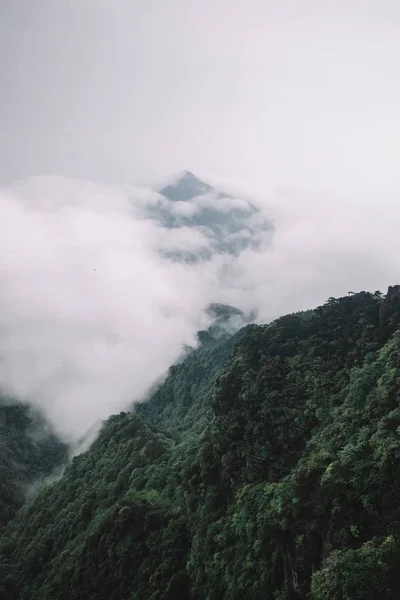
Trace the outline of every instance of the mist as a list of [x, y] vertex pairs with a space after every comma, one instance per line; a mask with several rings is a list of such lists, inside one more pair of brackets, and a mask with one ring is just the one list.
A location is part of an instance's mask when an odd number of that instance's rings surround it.
[[296, 189], [279, 192], [265, 209], [274, 220], [275, 230], [272, 243], [265, 251], [255, 254], [244, 252], [239, 258], [236, 265], [236, 293], [246, 305], [258, 310], [258, 322], [267, 322], [283, 314], [312, 308], [323, 303], [330, 297], [340, 297], [352, 292], [380, 290], [385, 293], [389, 285], [398, 284], [400, 275], [399, 263], [400, 241], [398, 234], [400, 223], [400, 210], [388, 200], [368, 206], [367, 202], [361, 206], [356, 200], [320, 191], [307, 191]]
[[201, 313], [212, 297], [215, 284], [212, 272], [199, 273], [197, 268], [162, 259], [158, 251], [160, 236], [156, 225], [141, 217], [143, 202], [135, 201], [135, 189], [124, 191], [61, 178], [39, 178], [2, 190], [0, 198], [0, 380], [3, 390], [31, 403], [44, 411], [59, 433], [75, 437], [83, 434], [95, 421], [121, 409], [144, 394], [148, 387], [179, 355], [184, 344], [195, 344], [195, 331], [204, 324], [205, 316]]
[[[399, 282], [399, 225], [400, 85], [397, 73], [400, 56], [400, 5], [392, 0], [339, 1], [333, 3], [261, 0], [156, 0], [147, 3], [100, 0], [14, 0], [1, 6], [0, 204], [0, 390], [40, 408], [62, 437], [73, 442], [95, 429], [99, 421], [141, 399], [188, 345], [196, 345], [196, 331], [208, 325], [206, 308], [210, 302], [226, 302], [247, 312], [257, 311], [259, 323], [289, 312], [306, 309], [351, 291], [384, 289]], [[222, 254], [200, 227], [167, 228], [148, 215], [163, 201], [152, 182], [187, 168], [210, 184], [227, 190], [232, 195], [225, 208], [250, 200], [275, 227], [263, 235], [259, 249], [245, 248], [235, 257]], [[174, 219], [185, 219], [216, 202], [213, 194], [173, 205]], [[205, 259], [194, 264], [178, 257], [199, 252]]]
[[[163, 201], [155, 191], [131, 186], [108, 186], [63, 178], [46, 177], [31, 179], [0, 190], [0, 379], [2, 391], [29, 403], [42, 411], [64, 440], [74, 441], [83, 436], [101, 420], [144, 398], [150, 388], [180, 356], [185, 346], [196, 345], [196, 332], [211, 320], [206, 308], [212, 302], [225, 302], [248, 312], [257, 311], [259, 322], [266, 322], [288, 312], [310, 308], [332, 296], [344, 295], [351, 291], [383, 289], [397, 281], [400, 244], [397, 235], [400, 213], [371, 209], [362, 212], [338, 198], [322, 198], [299, 193], [294, 197], [271, 191], [262, 208], [265, 217], [274, 220], [274, 230], [266, 233], [258, 250], [244, 249], [238, 257], [210, 252], [209, 258], [199, 263], [190, 263], [166, 257], [164, 249], [200, 249], [213, 242], [198, 228], [167, 229], [147, 216], [148, 207]], [[231, 205], [240, 205], [240, 198], [234, 197]]]

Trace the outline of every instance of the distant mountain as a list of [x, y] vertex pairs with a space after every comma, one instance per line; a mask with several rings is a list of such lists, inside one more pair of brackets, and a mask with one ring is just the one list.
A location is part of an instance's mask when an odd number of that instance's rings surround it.
[[179, 246], [166, 248], [163, 253], [177, 260], [192, 262], [208, 260], [215, 254], [229, 254], [237, 257], [246, 248], [257, 249], [273, 229], [272, 222], [266, 219], [259, 209], [246, 200], [234, 196], [216, 188], [201, 180], [189, 171], [183, 171], [165, 186], [158, 190], [160, 197], [158, 203], [148, 206], [148, 215], [166, 229], [180, 229], [185, 235], [186, 245], [179, 236]]
[[212, 193], [214, 190], [210, 185], [198, 179], [194, 174], [187, 170], [185, 170], [179, 174], [177, 179], [165, 187], [159, 190], [162, 195], [172, 201], [187, 201], [198, 196], [208, 193]]

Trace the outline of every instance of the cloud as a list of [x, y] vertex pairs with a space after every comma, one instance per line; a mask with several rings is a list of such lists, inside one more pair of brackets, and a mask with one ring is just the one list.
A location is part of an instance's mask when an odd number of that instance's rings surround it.
[[[203, 310], [214, 296], [215, 276], [214, 271], [201, 272], [195, 267], [164, 259], [158, 251], [164, 241], [157, 225], [141, 216], [141, 202], [134, 203], [135, 189], [125, 190], [59, 178], [37, 178], [14, 186], [0, 193], [0, 379], [3, 388], [41, 408], [62, 435], [77, 437], [95, 422], [125, 407], [129, 402], [142, 396], [153, 382], [180, 354], [183, 344], [194, 343], [195, 333], [204, 323]], [[179, 231], [176, 244], [198, 245], [198, 232]]]
[[259, 252], [243, 251], [228, 274], [223, 299], [228, 302], [236, 298], [236, 305], [247, 310], [258, 309], [258, 322], [267, 322], [279, 316], [290, 312], [312, 308], [324, 302], [331, 296], [340, 297], [350, 292], [380, 290], [385, 292], [388, 286], [399, 282], [400, 239], [397, 233], [400, 225], [400, 209], [394, 206], [390, 199], [374, 204], [362, 203], [358, 197], [351, 198], [307, 190], [287, 191], [289, 192], [271, 195], [268, 204], [268, 210], [274, 219], [275, 229], [271, 244]]
[[186, 227], [170, 229], [164, 229], [160, 227], [160, 235], [157, 246], [161, 252], [184, 252], [197, 254], [203, 250], [209, 250], [210, 246], [210, 239], [202, 232], [200, 228]]
[[198, 207], [197, 210], [201, 210], [203, 208], [212, 208], [220, 212], [242, 211], [246, 213], [251, 212], [252, 208], [248, 202], [242, 199], [238, 198], [209, 193], [198, 196], [194, 199], [194, 204]]
[[[158, 206], [160, 196], [149, 190], [126, 186], [105, 186], [70, 179], [45, 177], [28, 180], [0, 190], [0, 388], [42, 409], [61, 436], [74, 441], [89, 431], [95, 431], [98, 420], [127, 407], [132, 401], [141, 399], [149, 388], [179, 356], [185, 344], [194, 344], [196, 331], [206, 326], [208, 317], [205, 309], [210, 302], [226, 302], [247, 312], [257, 310], [259, 322], [266, 322], [285, 313], [314, 307], [331, 296], [340, 296], [352, 291], [382, 289], [398, 282], [400, 209], [388, 202], [360, 206], [357, 200], [303, 190], [267, 193], [259, 229], [261, 245], [255, 250], [245, 246], [236, 257], [215, 251], [214, 240], [203, 234], [201, 228], [184, 226], [169, 229], [149, 214], [149, 207]], [[205, 247], [209, 252], [202, 262], [186, 262], [179, 253], [203, 251]], [[261, 226], [272, 216], [275, 230], [264, 230]], [[231, 237], [253, 235], [245, 228]], [[178, 253], [173, 259], [167, 253]]]

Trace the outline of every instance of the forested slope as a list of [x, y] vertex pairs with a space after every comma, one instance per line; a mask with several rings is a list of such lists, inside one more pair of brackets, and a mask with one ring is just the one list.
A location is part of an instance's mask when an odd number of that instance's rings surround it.
[[24, 502], [31, 485], [50, 474], [56, 466], [64, 462], [67, 458], [67, 448], [54, 434], [47, 423], [27, 406], [0, 395], [0, 530], [21, 506]]
[[331, 300], [315, 310], [283, 317], [268, 326], [248, 326], [235, 337], [209, 340], [170, 371], [166, 381], [136, 413], [123, 413], [109, 418], [90, 450], [74, 459], [61, 480], [45, 488], [10, 520], [0, 540], [0, 598], [35, 600], [79, 599], [110, 600], [286, 600], [308, 598], [314, 600], [391, 599], [400, 597], [400, 415], [400, 287], [389, 289], [387, 295], [362, 293]]
[[[212, 322], [208, 329], [198, 332], [199, 346], [195, 349], [189, 349], [185, 359], [170, 368], [169, 375], [161, 386], [156, 387], [149, 401], [136, 405], [135, 409], [140, 414], [148, 418], [157, 425], [180, 436], [203, 431], [211, 415], [211, 398], [217, 374], [226, 366], [234, 348], [246, 334], [245, 324], [251, 319], [252, 315], [246, 315], [239, 310], [227, 305], [213, 304], [208, 309]], [[238, 332], [239, 325], [243, 325]]]

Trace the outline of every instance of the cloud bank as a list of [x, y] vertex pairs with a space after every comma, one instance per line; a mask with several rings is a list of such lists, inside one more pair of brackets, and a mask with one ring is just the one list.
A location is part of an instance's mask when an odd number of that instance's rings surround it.
[[325, 302], [330, 296], [343, 296], [349, 292], [381, 290], [385, 292], [388, 286], [400, 282], [400, 239], [398, 235], [400, 223], [400, 204], [394, 204], [391, 197], [383, 197], [374, 203], [365, 202], [358, 196], [347, 197], [314, 190], [288, 190], [270, 197], [269, 205], [265, 207], [275, 224], [275, 231], [272, 243], [265, 251], [258, 253], [243, 252], [236, 262], [236, 294], [238, 306], [243, 303], [252, 308], [257, 308], [259, 322], [265, 322], [289, 312], [308, 309]]
[[21, 183], [1, 192], [0, 199], [0, 380], [3, 389], [34, 404], [44, 411], [60, 433], [73, 437], [83, 434], [95, 421], [123, 408], [133, 399], [141, 397], [151, 383], [178, 357], [183, 345], [193, 343], [196, 330], [203, 324], [203, 310], [212, 297], [215, 284], [214, 273], [163, 259], [157, 250], [163, 239], [156, 224], [141, 217], [142, 193], [131, 188], [129, 195], [125, 190], [58, 178], [40, 178]]
[[[367, 207], [361, 212], [357, 204], [304, 192], [271, 194], [263, 209], [266, 218], [274, 217], [276, 232], [266, 234], [258, 251], [247, 247], [237, 257], [211, 252], [208, 259], [200, 263], [189, 263], [165, 257], [165, 249], [198, 250], [212, 243], [198, 228], [183, 227], [168, 229], [148, 215], [148, 207], [160, 205], [160, 196], [152, 191], [128, 186], [106, 186], [62, 178], [45, 177], [28, 180], [0, 190], [0, 386], [3, 391], [29, 402], [43, 411], [60, 435], [74, 442], [98, 421], [142, 398], [153, 383], [179, 356], [185, 344], [195, 344], [196, 331], [206, 325], [208, 317], [205, 309], [210, 302], [226, 302], [246, 311], [257, 309], [261, 323], [287, 312], [310, 308], [332, 296], [344, 295], [349, 291], [384, 289], [399, 280], [398, 256], [400, 243], [397, 235], [400, 210]], [[177, 215], [185, 214], [178, 204]]]

